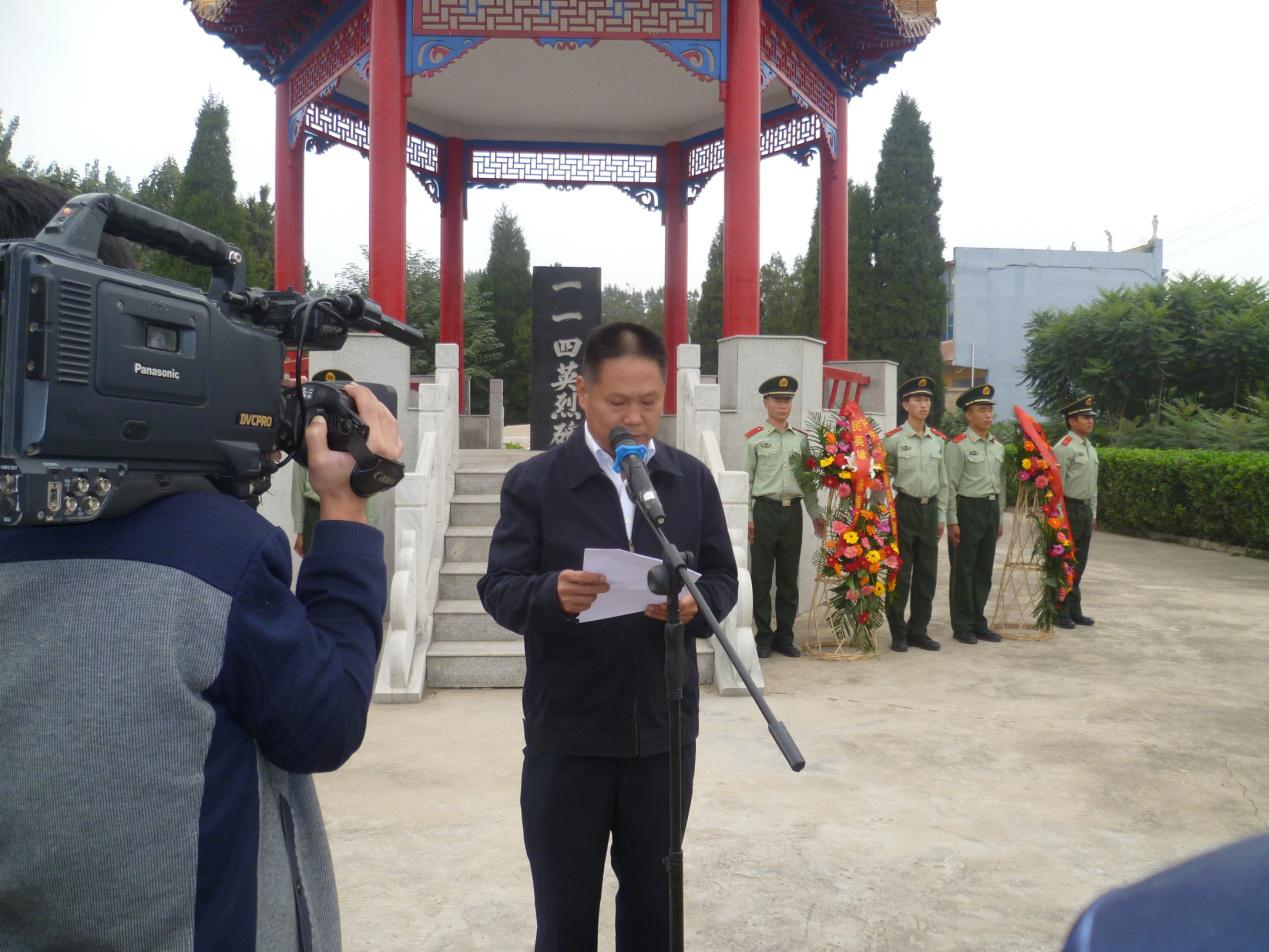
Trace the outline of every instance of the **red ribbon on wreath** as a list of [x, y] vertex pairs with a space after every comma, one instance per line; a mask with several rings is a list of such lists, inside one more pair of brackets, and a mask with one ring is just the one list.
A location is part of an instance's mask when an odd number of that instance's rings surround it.
[[1039, 453], [1048, 466], [1049, 486], [1060, 508], [1062, 527], [1068, 539], [1075, 539], [1068, 518], [1060, 472], [1060, 466], [1053, 453], [1043, 430], [1029, 414], [1019, 406], [1015, 404], [1014, 411], [1025, 439], [1031, 440], [1036, 446]]

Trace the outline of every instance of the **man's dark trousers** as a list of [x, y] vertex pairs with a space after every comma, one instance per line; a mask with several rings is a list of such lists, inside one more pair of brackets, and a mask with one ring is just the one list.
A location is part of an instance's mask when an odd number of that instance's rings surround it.
[[[616, 952], [663, 952], [669, 948], [668, 878], [663, 861], [669, 850], [668, 756], [664, 753], [636, 758], [567, 756], [525, 749], [522, 777], [521, 808], [524, 837], [532, 873], [537, 921], [535, 952], [592, 952], [596, 950], [604, 861], [612, 831], [611, 863], [620, 884], [616, 901]], [[693, 786], [695, 742], [682, 747], [682, 818], [686, 827]]]
[[956, 499], [960, 536], [959, 546], [953, 546], [949, 534], [948, 547], [951, 566], [950, 585], [951, 621], [954, 634], [978, 634], [988, 631], [985, 611], [992, 584], [992, 572], [1000, 518], [999, 504], [995, 499], [960, 497]]
[[[892, 639], [904, 642], [908, 637], [928, 635], [928, 626], [932, 613], [932, 603], [936, 588], [938, 549], [937, 543], [938, 503], [934, 497], [924, 504], [919, 499], [899, 492], [895, 499], [898, 518], [899, 553], [902, 561], [895, 590], [889, 596], [887, 603], [887, 618]], [[904, 615], [911, 593], [911, 608], [905, 624]]]
[[1067, 617], [1076, 617], [1083, 615], [1080, 584], [1088, 562], [1088, 553], [1093, 533], [1091, 508], [1086, 501], [1067, 498], [1066, 503], [1076, 554], [1076, 571], [1074, 585], [1062, 606], [1062, 614]]
[[[802, 543], [802, 508], [800, 499], [793, 499], [787, 507], [779, 501], [764, 497], [755, 497], [753, 507], [755, 533], [750, 552], [753, 587], [753, 610], [755, 625], [755, 642], [761, 646], [770, 646], [774, 642], [793, 645], [793, 629], [798, 607], [798, 574]], [[773, 569], [775, 576], [776, 625], [773, 633], [771, 622], [771, 585]]]

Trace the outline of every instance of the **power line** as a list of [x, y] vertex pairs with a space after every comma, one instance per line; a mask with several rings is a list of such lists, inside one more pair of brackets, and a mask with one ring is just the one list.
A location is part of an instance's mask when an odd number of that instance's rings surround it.
[[1269, 199], [1269, 191], [1244, 200], [1205, 218], [1163, 236], [1162, 240], [1174, 240], [1196, 230], [1200, 230], [1209, 223], [1213, 223], [1217, 220], [1242, 211], [1249, 207], [1259, 204]]
[[1216, 234], [1200, 240], [1194, 243], [1175, 250], [1170, 250], [1168, 254], [1173, 255], [1180, 254], [1219, 238], [1269, 217], [1269, 213], [1265, 213], [1234, 226]]

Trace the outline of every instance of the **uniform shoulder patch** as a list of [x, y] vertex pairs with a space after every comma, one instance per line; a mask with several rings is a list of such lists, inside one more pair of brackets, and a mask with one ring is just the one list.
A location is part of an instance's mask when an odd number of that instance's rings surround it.
[[966, 439], [967, 433], [963, 431], [962, 433], [953, 438], [952, 441], [954, 443], [959, 443]]
[[1061, 445], [1069, 445], [1072, 441], [1072, 436], [1068, 435], [1061, 441]]
[[762, 431], [763, 427], [760, 425], [754, 427], [748, 431], [744, 434], [746, 438], [750, 438]]
[[896, 435], [902, 431], [902, 426], [898, 426], [890, 430], [885, 433], [885, 437], [890, 437]]
[[930, 429], [936, 436], [945, 441], [949, 438], [942, 432], [935, 428], [930, 427]]

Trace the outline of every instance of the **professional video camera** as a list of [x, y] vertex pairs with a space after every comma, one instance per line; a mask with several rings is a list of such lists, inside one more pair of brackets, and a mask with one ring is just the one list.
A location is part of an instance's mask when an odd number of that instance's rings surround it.
[[[284, 348], [338, 350], [351, 329], [373, 330], [414, 347], [425, 342], [420, 332], [383, 314], [374, 302], [358, 294], [317, 298], [290, 291], [247, 289], [242, 251], [208, 232], [109, 194], [90, 194], [71, 199], [35, 239], [0, 242], [0, 526], [71, 524], [122, 515], [155, 498], [181, 491], [216, 489], [255, 503], [268, 486], [280, 451], [302, 457], [303, 430], [314, 415], [326, 415], [331, 448], [349, 451], [358, 461], [350, 485], [363, 497], [395, 485], [403, 476], [402, 464], [373, 455], [364, 444], [368, 430], [340, 385], [312, 382], [282, 392]], [[104, 231], [212, 268], [208, 291], [146, 274], [109, 268], [95, 258]], [[381, 398], [391, 398], [390, 388], [372, 387]]]

